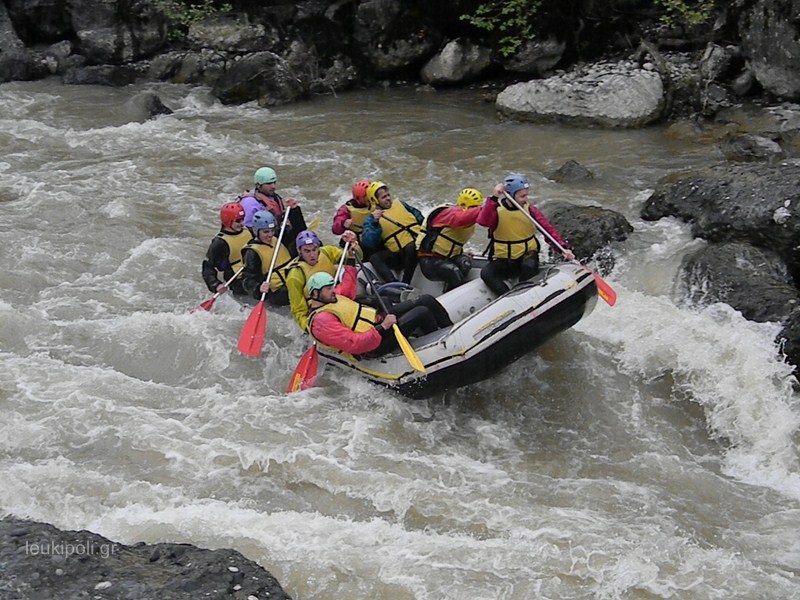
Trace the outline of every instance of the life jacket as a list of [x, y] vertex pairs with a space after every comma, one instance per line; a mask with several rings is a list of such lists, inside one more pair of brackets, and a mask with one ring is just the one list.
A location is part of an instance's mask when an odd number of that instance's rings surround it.
[[248, 197], [252, 197], [258, 200], [265, 208], [265, 209], [272, 213], [276, 220], [280, 221], [283, 215], [285, 208], [285, 206], [281, 196], [277, 193], [272, 196], [269, 196], [254, 190], [250, 190], [239, 196], [239, 200]]
[[242, 261], [242, 251], [245, 246], [252, 238], [252, 233], [246, 228], [238, 233], [234, 233], [222, 231], [218, 232], [215, 236], [226, 242], [229, 250], [228, 255], [228, 264], [219, 265], [218, 268], [223, 271], [229, 267], [235, 271], [237, 267]]
[[[282, 269], [288, 265], [293, 259], [288, 250], [282, 243], [278, 248], [278, 253], [270, 280], [270, 291], [274, 292], [285, 285], [285, 274]], [[245, 249], [250, 249], [256, 252], [259, 256], [261, 261], [262, 275], [266, 275], [270, 267], [274, 251], [274, 247], [264, 243], [255, 238], [245, 246]], [[277, 240], [273, 238], [273, 244]]]
[[[325, 272], [334, 277], [337, 267], [324, 253], [320, 252], [319, 259], [316, 265], [312, 266], [305, 262], [298, 257], [294, 258], [285, 269], [283, 275], [285, 280], [291, 270], [295, 269], [299, 269], [303, 272], [306, 282], [314, 273], [321, 272]], [[309, 296], [304, 284], [303, 289], [304, 297], [308, 300]]]
[[308, 330], [311, 331], [311, 322], [315, 315], [324, 312], [332, 313], [341, 321], [343, 325], [357, 333], [365, 332], [374, 327], [378, 322], [376, 309], [367, 305], [361, 304], [342, 295], [337, 295], [337, 302], [333, 303], [327, 303], [311, 310], [309, 318], [309, 323]]
[[417, 245], [418, 253], [422, 256], [434, 254], [449, 258], [457, 256], [463, 253], [463, 247], [473, 234], [476, 225], [460, 228], [447, 226], [441, 227], [431, 227], [430, 223], [444, 210], [453, 205], [442, 205], [433, 209], [424, 220], [421, 227], [420, 235], [417, 239]]
[[401, 201], [393, 200], [391, 208], [383, 210], [383, 217], [380, 221], [382, 232], [382, 240], [385, 247], [395, 254], [407, 245], [414, 242], [418, 236], [420, 227], [414, 214], [407, 210]]
[[359, 238], [363, 229], [363, 225], [367, 217], [371, 214], [375, 207], [368, 203], [366, 207], [361, 207], [354, 204], [352, 199], [345, 203], [351, 220], [350, 230], [354, 232]]
[[536, 228], [520, 209], [508, 209], [501, 203], [497, 208], [498, 218], [497, 226], [490, 236], [491, 240], [490, 254], [492, 258], [510, 259], [514, 260], [533, 252], [539, 252], [539, 243], [535, 236]]

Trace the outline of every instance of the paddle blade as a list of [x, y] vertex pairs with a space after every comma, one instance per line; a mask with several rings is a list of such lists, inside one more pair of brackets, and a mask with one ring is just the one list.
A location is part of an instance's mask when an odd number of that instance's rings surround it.
[[266, 329], [266, 322], [267, 318], [265, 305], [263, 300], [256, 305], [245, 323], [240, 335], [237, 348], [240, 353], [257, 358], [261, 352], [263, 345]]
[[190, 311], [192, 313], [198, 312], [198, 311], [202, 310], [206, 311], [210, 311], [217, 297], [215, 296], [205, 301]]
[[426, 370], [420, 359], [411, 345], [402, 333], [397, 325], [393, 324], [393, 329], [396, 338], [401, 349], [412, 367], [416, 370], [422, 373], [426, 373]]
[[592, 274], [595, 281], [598, 292], [598, 294], [608, 305], [613, 306], [615, 305], [617, 296], [615, 291], [596, 273], [584, 265], [581, 265], [585, 270]]
[[318, 370], [318, 365], [319, 359], [316, 344], [313, 344], [303, 355], [293, 373], [286, 391], [290, 393], [295, 391], [304, 390], [314, 386], [316, 382], [316, 378]]

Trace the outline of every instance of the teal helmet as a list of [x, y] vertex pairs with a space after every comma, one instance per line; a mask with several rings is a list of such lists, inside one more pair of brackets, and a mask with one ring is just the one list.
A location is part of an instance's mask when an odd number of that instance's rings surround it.
[[317, 272], [310, 276], [306, 284], [306, 290], [309, 295], [314, 291], [328, 286], [332, 286], [336, 283], [333, 278], [329, 273], [323, 272]]
[[262, 229], [276, 229], [276, 220], [272, 213], [267, 210], [260, 210], [253, 215], [252, 226], [253, 235], [257, 236]]
[[254, 177], [254, 183], [257, 185], [275, 183], [277, 180], [277, 175], [273, 168], [267, 167], [261, 167], [255, 172]]
[[530, 187], [528, 179], [519, 174], [511, 174], [506, 177], [503, 182], [507, 193], [513, 197], [519, 191]]

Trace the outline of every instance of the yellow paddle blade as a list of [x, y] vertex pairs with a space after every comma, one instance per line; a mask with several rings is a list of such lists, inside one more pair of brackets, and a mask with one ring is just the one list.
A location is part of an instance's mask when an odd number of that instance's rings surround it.
[[413, 348], [395, 323], [393, 326], [393, 331], [401, 349], [412, 367], [416, 370], [424, 374], [427, 371]]
[[319, 227], [321, 220], [318, 216], [312, 220], [312, 222], [307, 227], [308, 230], [311, 230], [316, 231]]

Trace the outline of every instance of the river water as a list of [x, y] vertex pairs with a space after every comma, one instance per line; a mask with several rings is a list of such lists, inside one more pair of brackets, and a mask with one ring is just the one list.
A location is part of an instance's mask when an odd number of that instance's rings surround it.
[[[643, 222], [637, 214], [659, 177], [678, 169], [719, 160], [715, 147], [673, 139], [658, 127], [640, 131], [604, 131], [500, 122], [481, 93], [381, 90], [319, 98], [283, 108], [222, 107], [200, 88], [154, 86], [175, 113], [143, 123], [130, 122], [126, 101], [141, 88], [110, 89], [37, 82], [0, 85], [0, 330], [0, 514], [41, 520], [66, 529], [88, 529], [123, 543], [175, 541], [212, 548], [233, 547], [271, 571], [295, 600], [390, 599], [800, 599], [800, 402], [773, 340], [779, 325], [749, 323], [728, 306], [692, 307], [683, 302], [674, 285], [681, 257], [701, 246], [678, 221]], [[379, 178], [424, 212], [469, 186], [486, 193], [510, 170], [529, 174], [536, 197], [605, 207], [623, 213], [636, 229], [627, 241], [612, 247], [617, 266], [606, 278], [620, 296], [615, 308], [600, 302], [588, 318], [489, 381], [424, 401], [409, 401], [348, 375], [326, 372], [317, 388], [286, 396], [282, 391], [307, 344], [288, 317], [269, 312], [265, 350], [258, 360], [237, 354], [235, 341], [249, 312], [224, 295], [209, 313], [188, 313], [209, 296], [199, 276], [201, 259], [217, 227], [217, 208], [250, 185], [253, 171], [264, 164], [277, 169], [279, 192], [299, 198], [307, 219], [322, 218], [324, 240], [334, 241], [327, 227], [354, 180]], [[595, 172], [591, 182], [559, 186], [545, 176], [571, 158]]]

